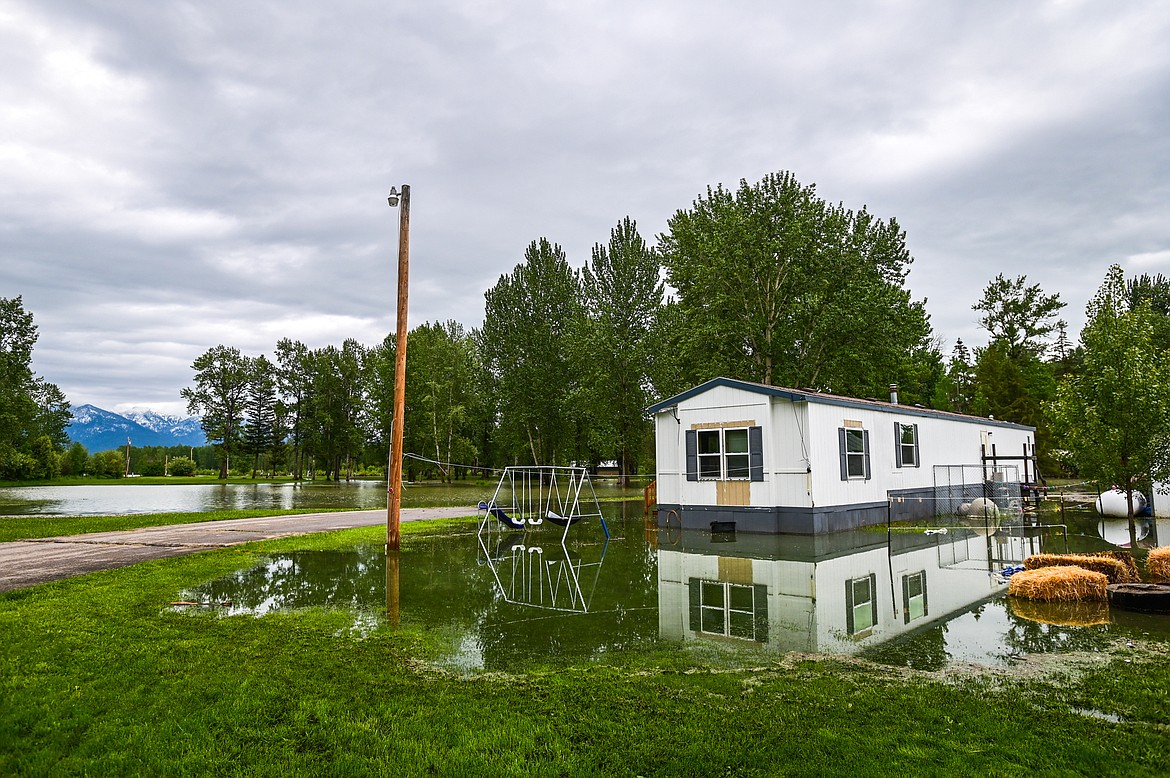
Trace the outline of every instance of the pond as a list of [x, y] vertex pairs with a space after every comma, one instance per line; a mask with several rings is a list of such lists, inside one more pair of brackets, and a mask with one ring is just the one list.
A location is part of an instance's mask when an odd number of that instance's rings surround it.
[[[222, 483], [159, 485], [124, 483], [93, 485], [38, 486], [0, 488], [0, 516], [27, 515], [129, 515], [133, 514], [263, 509], [317, 510], [328, 509], [373, 509], [386, 507], [386, 481], [355, 481], [346, 482], [305, 481], [297, 483], [226, 484]], [[405, 484], [403, 491], [403, 507], [474, 505], [493, 494], [494, 484], [469, 482], [452, 484]], [[601, 482], [594, 484], [599, 496], [629, 494], [611, 483]]]
[[389, 569], [382, 547], [361, 547], [346, 551], [277, 553], [261, 564], [180, 593], [179, 600], [207, 604], [222, 615], [253, 615], [315, 607], [341, 608], [353, 613], [353, 629], [361, 634], [393, 622], [425, 628], [444, 644], [436, 665], [463, 672], [503, 671], [541, 664], [590, 660], [672, 646], [728, 666], [749, 666], [791, 651], [854, 655], [889, 664], [933, 671], [970, 663], [1004, 668], [1026, 654], [1102, 649], [1121, 636], [1170, 640], [1167, 618], [1110, 612], [1107, 606], [1047, 607], [1006, 597], [1007, 582], [997, 572], [1033, 553], [1106, 545], [1099, 537], [1068, 537], [1063, 530], [1002, 530], [991, 534], [955, 527], [945, 533], [862, 531], [823, 536], [775, 536], [663, 530], [642, 524], [640, 503], [605, 503], [609, 539], [597, 523], [574, 525], [563, 544], [560, 528], [545, 527], [515, 533], [495, 523], [409, 538]]

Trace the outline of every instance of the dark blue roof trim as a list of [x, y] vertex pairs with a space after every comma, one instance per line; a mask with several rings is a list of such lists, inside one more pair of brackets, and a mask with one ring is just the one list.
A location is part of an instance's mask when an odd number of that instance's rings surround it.
[[814, 392], [806, 392], [722, 377], [718, 377], [707, 381], [684, 392], [649, 406], [646, 410], [652, 415], [718, 387], [729, 387], [767, 396], [783, 398], [795, 402], [807, 402], [844, 407], [894, 412], [902, 415], [929, 418], [952, 419], [959, 421], [975, 422], [988, 426], [1034, 431], [1035, 427], [982, 417], [873, 400], [867, 400]]

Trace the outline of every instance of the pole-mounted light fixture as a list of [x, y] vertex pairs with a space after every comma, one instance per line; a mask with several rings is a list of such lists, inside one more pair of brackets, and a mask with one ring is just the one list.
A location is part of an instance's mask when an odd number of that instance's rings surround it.
[[[400, 197], [396, 187], [391, 187], [387, 199], [390, 207], [398, 207]], [[404, 186], [404, 190], [406, 190], [407, 186]]]

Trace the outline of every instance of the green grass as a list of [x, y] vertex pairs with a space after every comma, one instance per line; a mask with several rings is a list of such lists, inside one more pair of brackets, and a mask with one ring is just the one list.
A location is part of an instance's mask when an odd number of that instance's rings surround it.
[[[1170, 682], [1170, 660], [1165, 653], [1124, 655], [1075, 681], [969, 678], [953, 682], [845, 660], [809, 656], [750, 670], [725, 671], [705, 666], [680, 649], [518, 673], [466, 677], [437, 671], [422, 661], [436, 650], [438, 637], [411, 626], [378, 628], [363, 639], [353, 635], [347, 613], [320, 609], [255, 618], [171, 612], [166, 606], [180, 591], [248, 565], [277, 550], [344, 548], [383, 539], [383, 528], [369, 528], [284, 539], [128, 567], [0, 595], [0, 774], [7, 775], [697, 775], [1162, 775], [1170, 755], [1170, 714], [1162, 692]], [[1071, 707], [1092, 708], [1122, 716], [1126, 723], [1114, 724], [1075, 714]], [[404, 524], [404, 543], [447, 523]]]
[[0, 542], [110, 531], [117, 531], [174, 524], [324, 512], [350, 509], [338, 508], [316, 509], [265, 509], [175, 513], [140, 514], [105, 516], [46, 516], [32, 515], [0, 516]]

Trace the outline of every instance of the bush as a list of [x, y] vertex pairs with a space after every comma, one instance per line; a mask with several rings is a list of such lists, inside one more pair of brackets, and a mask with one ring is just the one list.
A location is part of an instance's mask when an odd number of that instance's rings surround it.
[[94, 454], [90, 459], [88, 466], [89, 473], [97, 477], [122, 478], [125, 472], [125, 459], [122, 450], [111, 450]]
[[177, 457], [169, 462], [168, 471], [170, 475], [186, 477], [195, 475], [196, 471], [196, 465], [194, 461], [186, 457]]
[[79, 476], [85, 473], [89, 458], [89, 453], [83, 444], [74, 442], [60, 458], [60, 470], [63, 475], [70, 475]]

